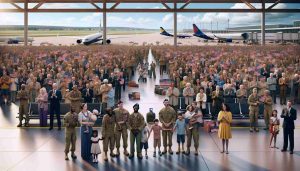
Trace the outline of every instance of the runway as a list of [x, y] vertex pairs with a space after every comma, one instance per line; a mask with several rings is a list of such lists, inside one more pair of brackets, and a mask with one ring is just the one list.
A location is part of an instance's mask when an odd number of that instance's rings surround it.
[[[47, 128], [16, 128], [18, 121], [15, 117], [17, 116], [18, 108], [14, 103], [10, 106], [1, 106], [0, 113], [0, 171], [4, 170], [27, 171], [42, 171], [83, 170], [133, 171], [151, 171], [156, 170], [171, 171], [178, 170], [182, 171], [189, 170], [193, 171], [198, 170], [204, 171], [209, 170], [215, 171], [222, 170], [250, 171], [283, 170], [299, 170], [300, 166], [300, 119], [296, 120], [295, 141], [295, 145], [294, 154], [282, 153], [279, 149], [269, 148], [269, 140], [270, 136], [268, 132], [261, 129], [259, 133], [250, 133], [248, 129], [248, 121], [242, 121], [246, 127], [232, 129], [232, 138], [229, 143], [229, 154], [220, 154], [221, 142], [218, 138], [216, 133], [207, 133], [201, 127], [200, 136], [199, 156], [195, 156], [191, 147], [191, 154], [188, 156], [182, 154], [164, 155], [156, 158], [152, 157], [153, 151], [153, 136], [150, 137], [149, 142], [148, 159], [139, 160], [135, 158], [131, 160], [125, 157], [122, 152], [120, 158], [109, 158], [109, 162], [104, 162], [100, 154], [98, 164], [90, 163], [82, 160], [80, 156], [80, 136], [79, 129], [77, 129], [77, 146], [76, 153], [79, 159], [67, 161], [64, 160], [64, 150], [65, 136], [64, 131], [59, 131], [56, 129], [50, 132]], [[132, 105], [138, 102], [141, 108], [140, 112], [145, 116], [151, 106], [158, 117], [159, 110], [163, 107], [163, 100], [165, 97], [154, 94], [154, 85], [158, 83], [160, 78], [159, 74], [157, 74], [157, 79], [148, 79], [147, 83], [140, 83], [138, 88], [129, 88], [122, 92], [122, 98], [125, 108], [132, 112]], [[137, 101], [132, 101], [128, 99], [128, 92], [139, 91], [141, 94], [141, 100]], [[281, 128], [276, 145], [281, 148], [283, 143], [282, 129]], [[173, 151], [177, 150], [176, 135], [173, 135]], [[153, 60], [153, 57], [150, 51], [148, 58], [149, 63]], [[280, 111], [283, 107], [275, 104], [275, 108]], [[233, 125], [239, 125], [239, 121], [235, 120]], [[259, 120], [259, 125], [263, 126], [263, 120]], [[298, 112], [300, 112], [300, 105], [296, 106]], [[155, 73], [159, 73], [158, 66]], [[137, 80], [137, 75], [135, 75], [135, 80]]]

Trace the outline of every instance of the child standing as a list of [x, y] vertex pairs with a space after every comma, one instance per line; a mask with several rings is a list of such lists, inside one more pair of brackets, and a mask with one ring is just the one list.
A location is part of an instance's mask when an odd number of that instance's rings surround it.
[[141, 148], [141, 152], [144, 147], [145, 151], [145, 156], [147, 160], [148, 158], [147, 152], [148, 146], [148, 138], [150, 133], [148, 127], [146, 123], [145, 122], [144, 129], [142, 131]]
[[153, 130], [154, 144], [154, 152], [153, 157], [156, 157], [156, 149], [158, 146], [158, 153], [161, 157], [162, 154], [160, 150], [161, 144], [161, 134], [162, 128], [159, 124], [159, 120], [158, 119], [154, 119], [154, 125], [151, 127], [149, 135], [149, 137], [151, 133]]
[[91, 148], [91, 152], [93, 159], [93, 163], [98, 163], [98, 154], [101, 154], [101, 150], [99, 145], [99, 141], [101, 140], [98, 136], [98, 132], [97, 130], [93, 130], [93, 134], [92, 134], [93, 136], [91, 138], [91, 144], [92, 142]]
[[[277, 148], [279, 147], [276, 147], [276, 140], [277, 136], [279, 133], [279, 129], [280, 121], [278, 117], [277, 116], [277, 110], [273, 110], [272, 115], [270, 119], [270, 131], [271, 135], [270, 144], [270, 148]], [[274, 146], [272, 147], [271, 145], [274, 138]]]
[[176, 154], [180, 154], [181, 150], [180, 149], [180, 142], [182, 145], [182, 153], [185, 153], [184, 148], [185, 138], [185, 134], [186, 122], [183, 118], [182, 114], [180, 114], [182, 113], [178, 114], [178, 119], [177, 119], [173, 129], [173, 131], [177, 130], [177, 137], [178, 149], [176, 153]]

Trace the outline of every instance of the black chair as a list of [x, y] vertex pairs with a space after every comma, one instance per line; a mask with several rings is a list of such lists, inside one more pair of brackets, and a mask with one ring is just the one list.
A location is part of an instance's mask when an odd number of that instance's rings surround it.
[[87, 106], [88, 110], [92, 112], [94, 109], [98, 110], [99, 113], [101, 109], [101, 104], [99, 103], [88, 103]]
[[241, 111], [242, 115], [246, 118], [249, 118], [249, 107], [248, 103], [240, 103]]
[[264, 117], [264, 104], [259, 104], [259, 112], [258, 117], [259, 119], [263, 119]]
[[226, 103], [230, 109], [232, 114], [232, 117], [236, 119], [240, 119], [243, 118], [241, 114], [239, 103]]
[[63, 115], [64, 115], [69, 112], [70, 112], [71, 108], [71, 105], [68, 103], [60, 103], [60, 109], [61, 117], [63, 117]]
[[236, 103], [236, 102], [235, 98], [231, 97], [224, 97], [224, 103]]

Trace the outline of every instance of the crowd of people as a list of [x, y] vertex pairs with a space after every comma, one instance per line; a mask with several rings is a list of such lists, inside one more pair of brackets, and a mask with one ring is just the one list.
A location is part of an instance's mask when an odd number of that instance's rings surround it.
[[[264, 104], [265, 129], [270, 131], [272, 135], [270, 146], [273, 139], [275, 147], [279, 124], [277, 111], [273, 110], [273, 106], [276, 102], [276, 95], [279, 94], [281, 106], [287, 104], [280, 116], [284, 119], [284, 145], [282, 151], [287, 151], [288, 137], [290, 142], [290, 152], [293, 153], [293, 139], [294, 121], [297, 117], [297, 111], [290, 105], [300, 102], [300, 59], [298, 46], [240, 46], [214, 46], [196, 47], [190, 46], [173, 48], [166, 46], [152, 47], [152, 53], [157, 62], [149, 64], [145, 63], [149, 48], [145, 46], [138, 47], [128, 46], [79, 47], [16, 47], [1, 47], [1, 66], [0, 70], [1, 98], [1, 103], [6, 105], [20, 99], [19, 112], [19, 121], [18, 128], [22, 126], [23, 119], [25, 119], [25, 126], [29, 126], [28, 121], [28, 102], [37, 102], [39, 106], [40, 118], [40, 126], [47, 126], [47, 115], [50, 114], [50, 126], [49, 131], [53, 129], [54, 114], [57, 118], [58, 129], [61, 130], [60, 111], [60, 102], [71, 103], [71, 111], [65, 115], [64, 120], [66, 139], [65, 159], [67, 160], [71, 145], [71, 157], [75, 159], [76, 133], [76, 128], [78, 121], [81, 126], [81, 156], [85, 159], [93, 158], [93, 162], [97, 162], [100, 153], [99, 142], [103, 140], [104, 161], [108, 160], [108, 146], [111, 157], [120, 156], [121, 138], [125, 155], [132, 159], [136, 150], [138, 158], [142, 158], [141, 150], [145, 149], [147, 158], [148, 139], [153, 131], [154, 152], [153, 156], [156, 157], [156, 148], [159, 155], [172, 154], [172, 133], [176, 130], [178, 147], [176, 153], [190, 154], [191, 141], [194, 140], [195, 155], [198, 155], [199, 141], [199, 132], [208, 103], [212, 103], [212, 118], [219, 126], [218, 136], [222, 140], [223, 148], [222, 153], [228, 153], [229, 140], [232, 136], [230, 125], [232, 121], [232, 114], [224, 100], [231, 98], [240, 103], [249, 103], [250, 132], [258, 131], [258, 118], [259, 104]], [[148, 76], [156, 78], [155, 68], [158, 64], [160, 68], [159, 75], [168, 74], [172, 82], [165, 95], [169, 98], [164, 101], [164, 107], [160, 110], [158, 119], [146, 123], [143, 114], [139, 113], [139, 103], [133, 106], [134, 111], [131, 115], [123, 106], [121, 99], [121, 93], [137, 70], [141, 78], [145, 83]], [[102, 137], [98, 137], [98, 132], [92, 128], [99, 113], [104, 115], [102, 122]], [[87, 111], [87, 103], [100, 102], [102, 106], [102, 111]], [[130, 142], [130, 150], [128, 153], [128, 137]], [[160, 149], [162, 139], [163, 150]], [[183, 106], [184, 110], [177, 110]], [[181, 102], [180, 97], [184, 98]]]

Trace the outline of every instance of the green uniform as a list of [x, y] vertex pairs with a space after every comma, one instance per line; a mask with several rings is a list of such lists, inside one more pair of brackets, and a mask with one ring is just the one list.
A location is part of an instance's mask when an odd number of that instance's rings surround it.
[[272, 110], [273, 100], [271, 96], [267, 96], [264, 102], [264, 118], [266, 126], [266, 128], [269, 128], [269, 121], [272, 114]]
[[104, 137], [103, 144], [103, 150], [106, 154], [108, 150], [108, 144], [112, 153], [114, 149], [115, 137], [114, 132], [115, 126], [115, 122], [116, 120], [114, 115], [110, 116], [107, 114], [105, 115], [104, 116], [102, 122], [102, 136]]
[[70, 93], [69, 98], [71, 102], [71, 108], [73, 108], [77, 114], [78, 113], [82, 110], [80, 108], [81, 104], [81, 100], [82, 96], [80, 91], [78, 90], [72, 90]]
[[20, 99], [19, 112], [19, 120], [21, 124], [23, 119], [24, 113], [25, 115], [25, 123], [27, 124], [29, 120], [28, 111], [28, 107], [29, 95], [27, 91], [25, 90], [20, 90], [17, 95], [17, 98]]
[[[173, 132], [172, 129], [176, 120], [176, 112], [171, 106], [167, 106], [167, 107], [162, 108], [159, 113], [159, 118], [160, 122], [165, 123], [171, 123], [170, 126], [166, 127], [163, 123], [162, 125], [163, 131], [162, 129], [163, 145], [166, 149], [167, 146], [171, 147], [172, 145], [172, 136]], [[167, 129], [169, 130], [164, 130]]]
[[130, 156], [133, 156], [135, 151], [134, 149], [134, 145], [136, 141], [136, 148], [138, 157], [139, 156], [141, 156], [141, 135], [142, 137], [141, 133], [144, 127], [145, 123], [143, 115], [138, 112], [139, 113], [133, 113], [129, 115], [128, 124], [128, 126], [130, 130]]
[[[258, 119], [259, 107], [258, 100], [259, 102], [258, 96], [257, 94], [255, 98], [253, 94], [251, 94], [248, 99], [249, 108], [250, 124], [250, 128], [253, 129], [253, 128], [258, 129]], [[256, 103], [258, 104], [255, 104]]]
[[[128, 124], [129, 112], [125, 109], [116, 108], [114, 111], [115, 112], [116, 122], [115, 133], [116, 143], [116, 147], [117, 149], [121, 147], [120, 146], [121, 137], [122, 135], [123, 142], [123, 146], [125, 150], [128, 146], [128, 133], [127, 128], [128, 130]], [[117, 123], [120, 122], [125, 122], [121, 124], [119, 124]]]
[[70, 149], [70, 143], [71, 145], [71, 151], [73, 154], [76, 148], [76, 127], [78, 124], [78, 115], [75, 113], [68, 112], [64, 117], [64, 121], [66, 138], [65, 153], [68, 154]]

